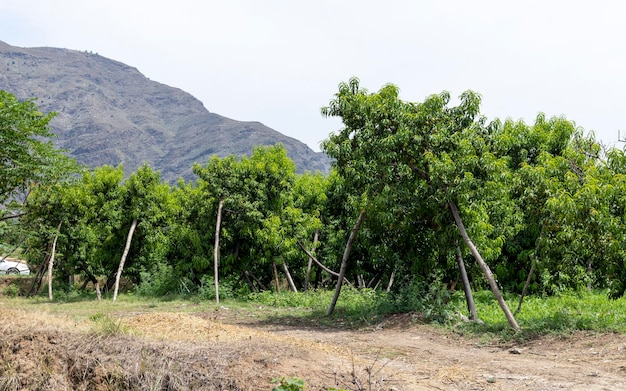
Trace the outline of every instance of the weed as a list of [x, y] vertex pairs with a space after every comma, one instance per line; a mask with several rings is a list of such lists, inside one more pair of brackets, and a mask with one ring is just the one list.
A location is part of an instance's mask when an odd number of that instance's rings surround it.
[[19, 390], [22, 388], [20, 375], [18, 370], [14, 366], [11, 362], [5, 360], [0, 368], [0, 391], [8, 391]]
[[[349, 384], [348, 388], [338, 388], [330, 387], [327, 391], [346, 391], [350, 389], [354, 389], [354, 391], [382, 391], [384, 384], [388, 384], [389, 378], [383, 373], [383, 369], [386, 367], [387, 363], [379, 363], [378, 357], [361, 371], [358, 370], [353, 360], [352, 369], [350, 373]], [[278, 386], [273, 388], [272, 391], [301, 391], [306, 389], [305, 381], [296, 377], [286, 378], [272, 379], [272, 383], [279, 383]], [[338, 383], [336, 379], [335, 383]]]
[[111, 316], [101, 313], [95, 313], [97, 314], [90, 315], [88, 319], [95, 323], [92, 327], [92, 332], [97, 335], [102, 336], [108, 336], [124, 334], [131, 334], [128, 328], [122, 324], [121, 320], [114, 320]]
[[305, 381], [299, 378], [294, 377], [290, 378], [283, 378], [277, 379], [273, 379], [271, 383], [280, 383], [276, 387], [272, 388], [272, 391], [300, 391], [306, 389]]
[[20, 292], [19, 286], [15, 284], [11, 284], [5, 287], [4, 287], [2, 292], [3, 296], [8, 297], [18, 297], [18, 296]]
[[[202, 283], [198, 291], [198, 295], [199, 299], [204, 300], [215, 300], [215, 291], [214, 278], [210, 276], [206, 276], [201, 279]], [[220, 300], [234, 298], [240, 295], [236, 292], [235, 285], [233, 281], [228, 279], [224, 279], [219, 281], [219, 292]]]

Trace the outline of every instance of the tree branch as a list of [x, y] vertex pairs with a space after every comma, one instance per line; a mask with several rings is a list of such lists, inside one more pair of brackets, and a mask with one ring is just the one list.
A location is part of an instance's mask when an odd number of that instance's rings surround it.
[[2, 221], [17, 218], [21, 217], [27, 214], [27, 212], [23, 212], [14, 215], [4, 216], [0, 217], [0, 221]]
[[319, 261], [315, 258], [315, 256], [310, 253], [303, 245], [300, 241], [297, 241], [297, 243], [301, 249], [305, 252], [307, 256], [311, 259], [323, 270], [332, 275], [336, 277], [339, 277], [339, 273], [335, 272], [330, 269], [326, 267]]

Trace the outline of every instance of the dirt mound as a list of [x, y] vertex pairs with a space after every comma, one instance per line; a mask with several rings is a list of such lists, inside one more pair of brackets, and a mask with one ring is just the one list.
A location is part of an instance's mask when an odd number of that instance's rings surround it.
[[[99, 334], [87, 324], [73, 324], [69, 319], [36, 312], [7, 310], [0, 315], [4, 322], [4, 334], [0, 344], [0, 390], [7, 390], [197, 390], [268, 390], [272, 388], [271, 379], [285, 377], [299, 377], [306, 380], [310, 390], [324, 390], [334, 385], [333, 379], [349, 376], [350, 368], [342, 366], [341, 360], [328, 349], [318, 349], [312, 342], [292, 343], [290, 337], [274, 337], [268, 332], [214, 322], [196, 316], [180, 313], [152, 313], [123, 317], [119, 332], [108, 335]], [[338, 373], [339, 368], [343, 368], [343, 374]]]
[[220, 346], [218, 350], [190, 345], [171, 345], [141, 342], [135, 338], [123, 336], [110, 336], [105, 338], [64, 332], [43, 331], [39, 332], [18, 332], [4, 339], [0, 345], [0, 390], [41, 390], [45, 389], [60, 390], [70, 389], [75, 390], [186, 390], [191, 389], [214, 390], [240, 390], [251, 389], [244, 382], [238, 381], [229, 372], [230, 363], [238, 360], [241, 355], [235, 347]]

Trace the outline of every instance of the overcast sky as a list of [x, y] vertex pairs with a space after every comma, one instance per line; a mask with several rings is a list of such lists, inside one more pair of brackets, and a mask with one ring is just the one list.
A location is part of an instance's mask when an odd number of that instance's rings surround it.
[[324, 119], [319, 110], [332, 99], [339, 83], [355, 76], [361, 79], [361, 85], [373, 93], [389, 82], [399, 86], [403, 100], [418, 101], [447, 89], [455, 97], [470, 88], [483, 96], [482, 113], [490, 119], [510, 117], [532, 123], [540, 111], [551, 117], [563, 115], [607, 143], [617, 142], [618, 130], [625, 134], [626, 82], [626, 6], [620, 1], [475, 1], [460, 0], [388, 1], [190, 0], [163, 1], [118, 0], [22, 0], [0, 2], [0, 40], [21, 47], [49, 46], [91, 51], [133, 66], [152, 80], [183, 89], [201, 100], [208, 110], [238, 120], [259, 121], [280, 132], [301, 140], [317, 151], [321, 140], [342, 126], [337, 119]]

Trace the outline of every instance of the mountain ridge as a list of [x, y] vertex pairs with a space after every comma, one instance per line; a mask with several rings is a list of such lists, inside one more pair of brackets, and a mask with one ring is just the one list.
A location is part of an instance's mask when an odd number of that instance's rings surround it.
[[0, 88], [15, 94], [20, 99], [37, 98], [36, 104], [45, 112], [54, 111], [58, 113], [49, 125], [57, 137], [53, 141], [56, 146], [65, 150], [80, 163], [93, 167], [107, 164], [116, 166], [123, 163], [127, 175], [145, 162], [160, 171], [164, 180], [173, 182], [179, 178], [190, 180], [195, 178], [191, 170], [194, 162], [204, 164], [210, 156], [249, 155], [255, 145], [283, 144], [300, 172], [309, 171], [329, 172], [330, 160], [325, 154], [314, 151], [298, 140], [278, 132], [256, 121], [237, 121], [209, 111], [199, 100], [183, 90], [148, 79], [138, 69], [118, 61], [88, 52], [49, 47], [21, 48], [0, 41]]

